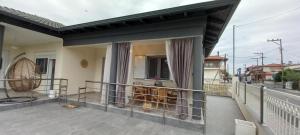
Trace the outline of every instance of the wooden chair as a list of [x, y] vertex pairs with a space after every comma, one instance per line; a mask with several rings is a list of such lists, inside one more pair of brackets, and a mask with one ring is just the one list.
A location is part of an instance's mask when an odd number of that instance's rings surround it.
[[[144, 87], [140, 86], [133, 86], [133, 91], [132, 89], [133, 95], [132, 100], [132, 104], [136, 102], [134, 101], [139, 101], [143, 102], [144, 101], [146, 97], [145, 96], [145, 92], [148, 90]], [[138, 83], [134, 83], [134, 85], [142, 85], [144, 84]]]
[[168, 97], [167, 90], [166, 88], [154, 88], [153, 87], [152, 92], [153, 97], [152, 95], [152, 101], [155, 101], [156, 105], [156, 109], [158, 109], [159, 104], [162, 104], [165, 110], [166, 107], [168, 109], [167, 101]]
[[169, 104], [170, 105], [176, 106], [177, 98], [177, 91], [175, 90], [168, 90], [168, 95], [167, 99], [168, 97], [167, 101]]

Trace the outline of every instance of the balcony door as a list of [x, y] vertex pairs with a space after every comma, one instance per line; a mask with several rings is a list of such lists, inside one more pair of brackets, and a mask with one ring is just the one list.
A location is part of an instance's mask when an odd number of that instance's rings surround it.
[[53, 90], [54, 88], [54, 80], [53, 80], [55, 77], [55, 69], [56, 61], [55, 54], [53, 53], [40, 53], [36, 55], [35, 61], [38, 66], [39, 66], [41, 74], [42, 74], [42, 79], [48, 79], [43, 81], [42, 80], [42, 85], [44, 85], [44, 87], [43, 89], [47, 91], [48, 94], [49, 90]]
[[[2, 61], [3, 59], [2, 64], [2, 69], [0, 71], [0, 79], [2, 79], [0, 80], [5, 79], [5, 74], [7, 69], [10, 62], [9, 59], [10, 61], [9, 56], [9, 50], [3, 50], [2, 55]], [[0, 88], [3, 88], [4, 86], [4, 81], [1, 81], [0, 84]]]

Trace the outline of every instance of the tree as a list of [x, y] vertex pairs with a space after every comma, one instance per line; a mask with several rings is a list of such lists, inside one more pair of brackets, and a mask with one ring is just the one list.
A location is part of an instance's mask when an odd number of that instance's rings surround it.
[[[300, 72], [290, 69], [285, 69], [287, 70], [284, 70], [283, 80], [286, 81], [299, 81], [300, 79]], [[277, 82], [281, 82], [282, 80], [282, 73], [281, 71], [277, 73], [276, 73], [274, 77], [274, 81]]]
[[287, 81], [291, 81], [296, 82], [300, 80], [300, 72], [298, 72], [294, 70], [290, 69], [286, 69], [285, 71], [284, 69], [284, 78], [283, 79]]
[[281, 71], [277, 73], [276, 73], [273, 78], [274, 78], [274, 81], [277, 82], [281, 82], [282, 78], [282, 72]]
[[[298, 89], [298, 87], [300, 79], [300, 72], [290, 69], [287, 69], [283, 71], [283, 81], [289, 81], [293, 82], [293, 89]], [[282, 72], [279, 72], [275, 75], [274, 80], [276, 82], [281, 82], [282, 80], [282, 75], [281, 77], [282, 73], [281, 75]]]

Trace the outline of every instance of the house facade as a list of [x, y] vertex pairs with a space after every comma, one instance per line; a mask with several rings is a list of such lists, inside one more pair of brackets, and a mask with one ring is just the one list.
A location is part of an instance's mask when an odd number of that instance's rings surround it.
[[[222, 1], [215, 1], [183, 6], [138, 14], [91, 22], [68, 26], [40, 17], [9, 8], [5, 7], [0, 7], [0, 44], [2, 59], [2, 66], [1, 70], [2, 78], [7, 67], [14, 57], [22, 53], [39, 65], [44, 78], [64, 78], [69, 79], [69, 83], [68, 94], [77, 94], [78, 88], [84, 86], [86, 80], [90, 80], [111, 83], [127, 84], [142, 83], [146, 85], [154, 85], [155, 80], [159, 80], [167, 87], [172, 87], [189, 88], [197, 90], [203, 89], [204, 75], [204, 60], [211, 52], [218, 41], [238, 4], [240, 0], [226, 0]], [[185, 93], [178, 98], [189, 99], [184, 105], [201, 106], [199, 101], [204, 98], [202, 93], [196, 92]], [[115, 101], [118, 96], [118, 91], [126, 91], [118, 88], [115, 90], [110, 89], [108, 94], [111, 100]], [[202, 112], [198, 109], [194, 109], [188, 112], [196, 115]], [[127, 98], [124, 94], [121, 98]]]
[[288, 65], [284, 67], [285, 71], [287, 69], [291, 69], [296, 71], [300, 71], [300, 64], [290, 64], [292, 65]]
[[281, 64], [266, 64], [268, 65], [260, 66], [252, 66], [248, 67], [246, 71], [247, 76], [247, 80], [250, 81], [250, 80], [254, 81], [269, 80], [274, 80], [274, 75], [281, 71], [282, 71], [283, 67]]
[[227, 76], [226, 73], [226, 63], [228, 60], [227, 58], [217, 55], [213, 55], [215, 56], [209, 56], [205, 58], [204, 69], [204, 79], [205, 83], [218, 83], [223, 82], [225, 81]]

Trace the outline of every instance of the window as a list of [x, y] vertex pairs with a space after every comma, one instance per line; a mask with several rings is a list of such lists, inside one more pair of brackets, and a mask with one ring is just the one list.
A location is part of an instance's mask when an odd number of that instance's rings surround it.
[[167, 60], [165, 56], [149, 56], [151, 57], [147, 57], [147, 78], [150, 79], [169, 79], [170, 74], [169, 71]]
[[36, 63], [39, 69], [40, 70], [36, 72], [40, 72], [42, 74], [46, 74], [47, 73], [48, 59], [49, 58], [36, 58]]
[[220, 67], [220, 63], [218, 62], [205, 62], [205, 68], [219, 68]]

